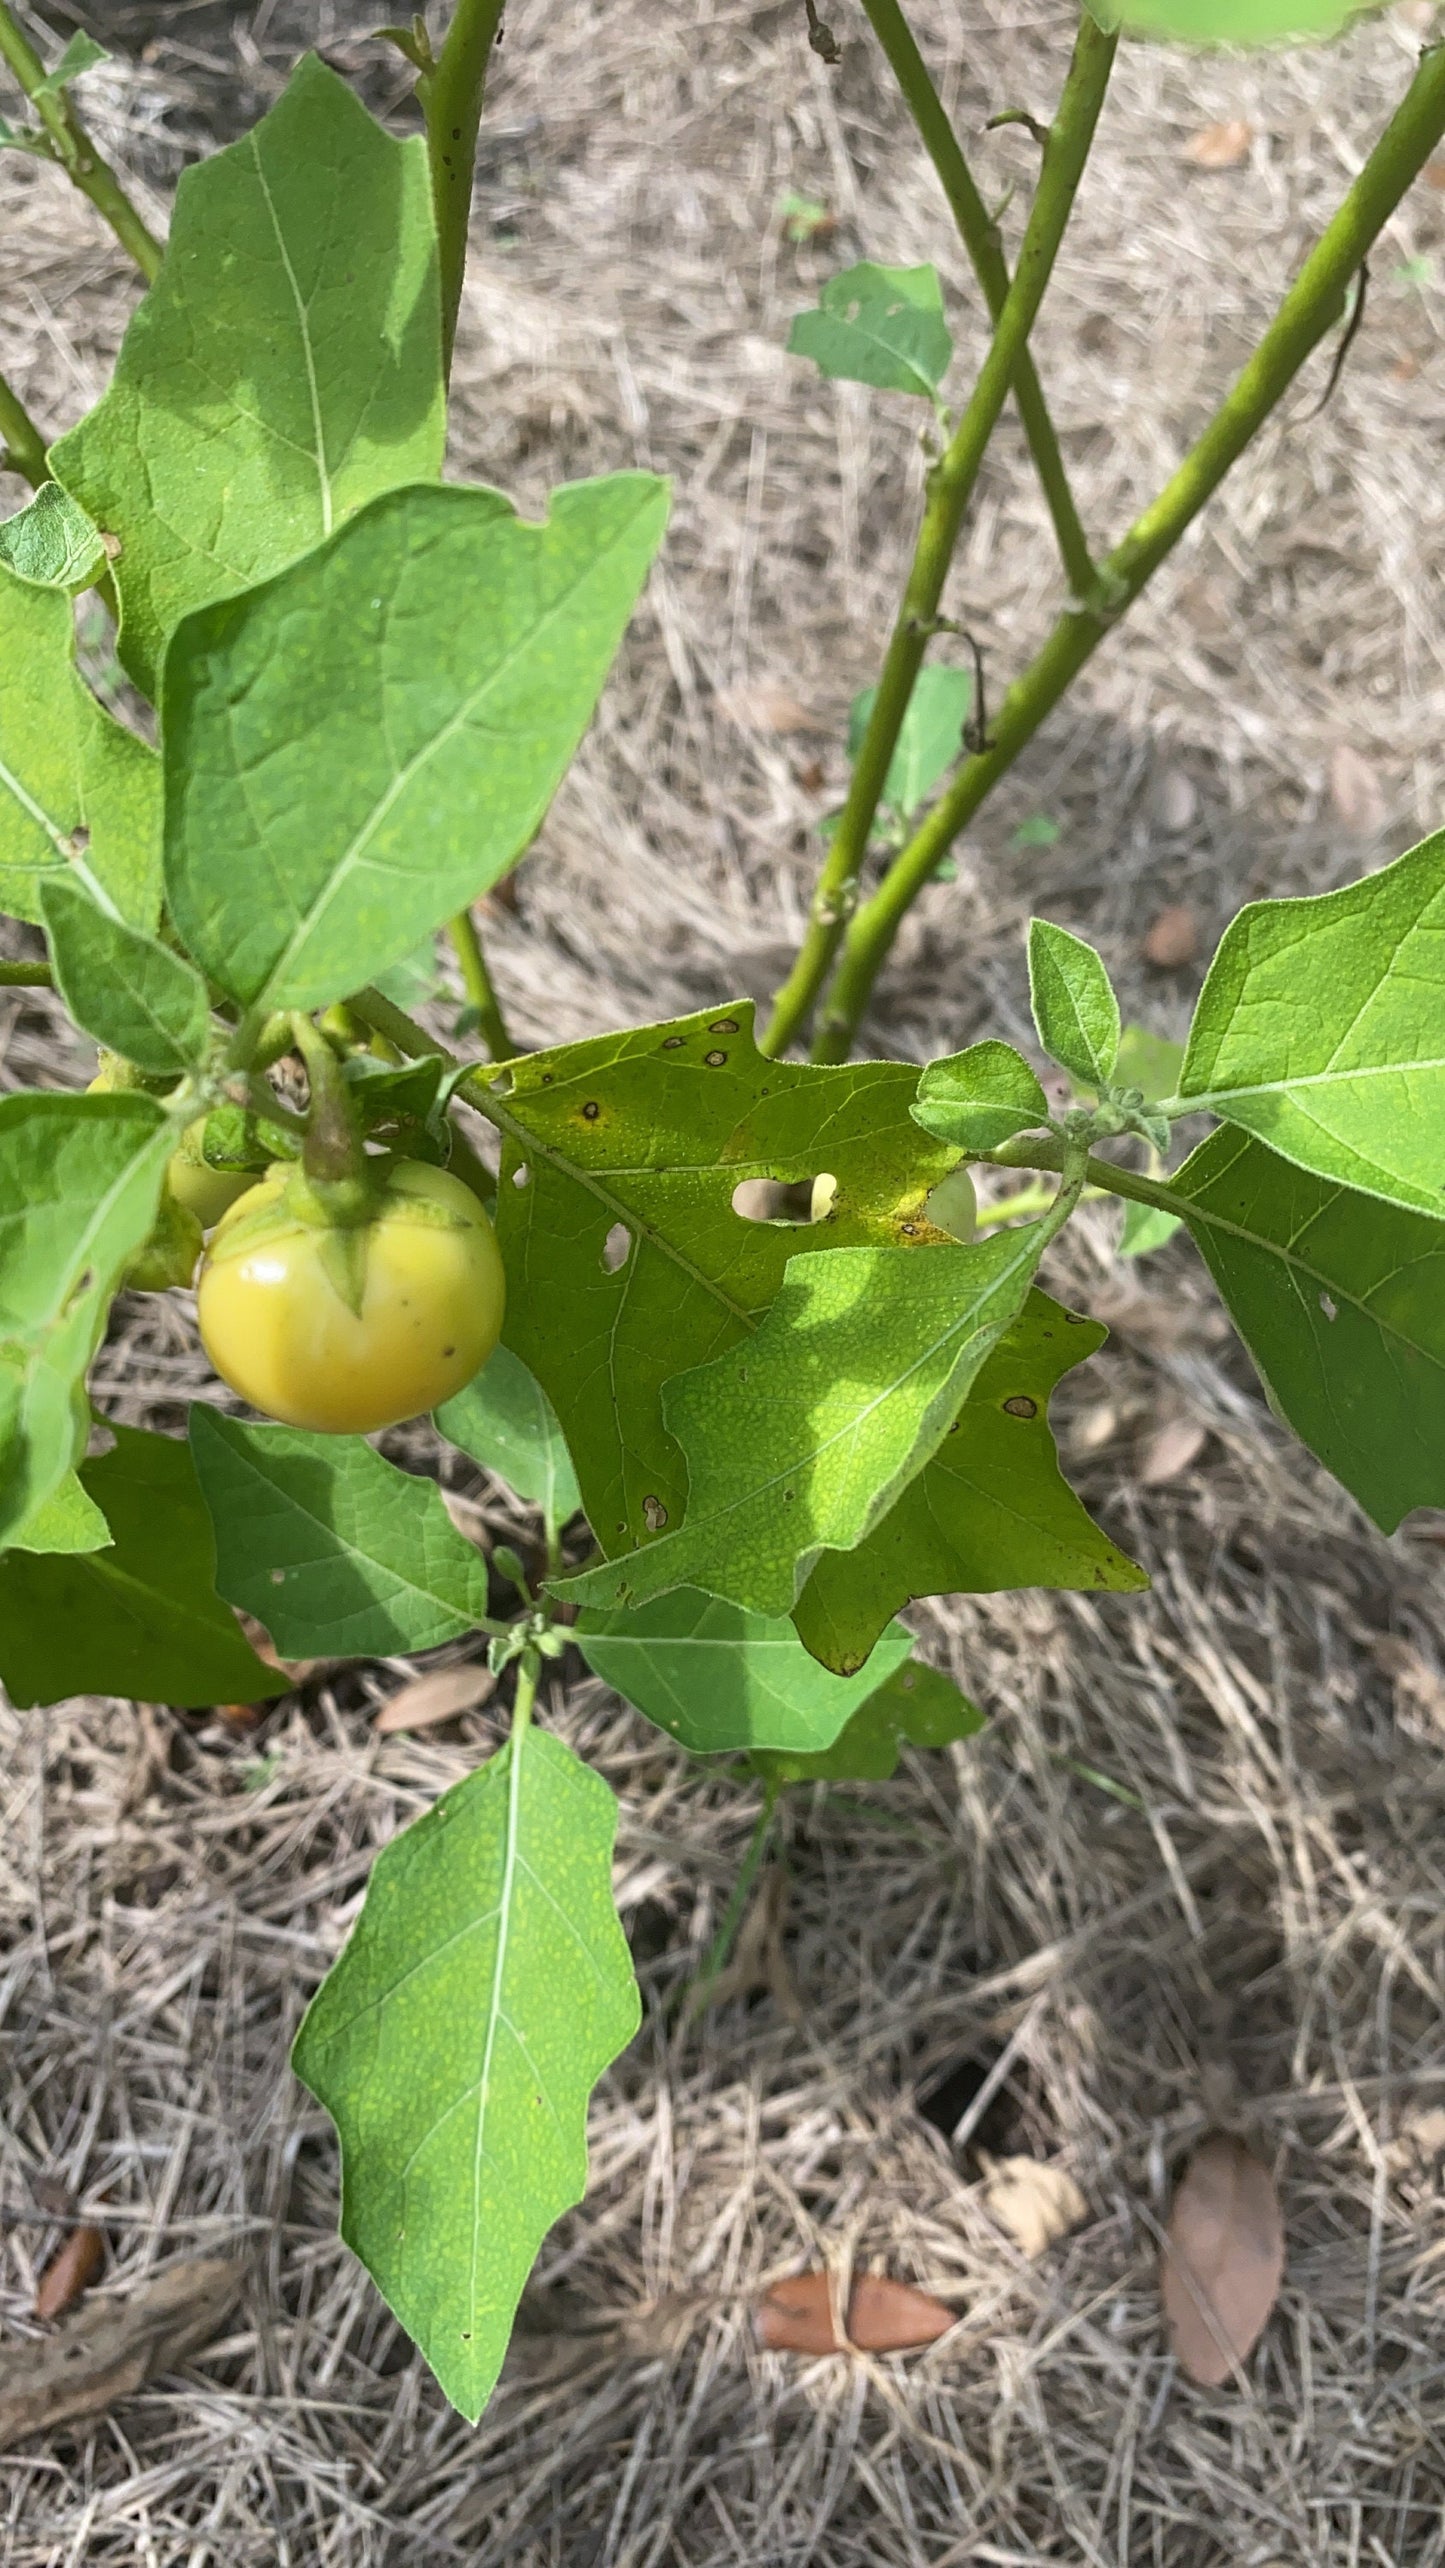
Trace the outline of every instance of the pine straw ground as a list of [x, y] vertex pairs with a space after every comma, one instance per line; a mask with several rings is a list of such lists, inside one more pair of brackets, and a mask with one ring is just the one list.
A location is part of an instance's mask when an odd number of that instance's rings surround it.
[[[1275, 1426], [1186, 1251], [1123, 1270], [1101, 1216], [1051, 1278], [1116, 1332], [1057, 1406], [1084, 1494], [1155, 1576], [1147, 1599], [992, 1598], [919, 1611], [919, 1631], [994, 1715], [980, 1743], [793, 1810], [785, 1948], [799, 2020], [764, 1992], [678, 2034], [665, 2008], [706, 1949], [752, 1822], [749, 1800], [572, 1670], [546, 1713], [621, 1793], [618, 1889], [648, 1994], [648, 2028], [596, 2098], [590, 2200], [548, 2239], [501, 2390], [477, 2432], [454, 2418], [336, 2235], [336, 2154], [285, 2062], [300, 2008], [355, 1916], [373, 1851], [496, 1743], [490, 1712], [422, 1740], [372, 1741], [367, 1716], [405, 1671], [388, 1663], [309, 1685], [249, 1736], [153, 1707], [91, 1701], [4, 1721], [4, 2198], [60, 2173], [107, 2225], [118, 2287], [187, 2252], [233, 2250], [252, 2274], [244, 2323], [176, 2380], [5, 2463], [6, 2561], [357, 2568], [454, 2561], [602, 2568], [1083, 2562], [1095, 2568], [1427, 2568], [1445, 2558], [1445, 2323], [1439, 2171], [1409, 2134], [1445, 2098], [1441, 1520], [1384, 1542]], [[846, 703], [874, 666], [919, 470], [902, 404], [824, 388], [780, 354], [789, 315], [849, 256], [939, 257], [973, 348], [977, 304], [850, 0], [832, 0], [846, 56], [832, 76], [806, 51], [797, 9], [727, 0], [513, 0], [488, 131], [457, 379], [456, 465], [536, 501], [557, 478], [641, 460], [677, 475], [674, 531], [598, 725], [491, 940], [507, 1005], [527, 1038], [559, 1037], [772, 986], [807, 897], [810, 825], [837, 790]], [[1148, 1022], [1177, 1030], [1194, 982], [1141, 964], [1139, 930], [1162, 901], [1189, 900], [1210, 932], [1252, 890], [1323, 888], [1442, 817], [1442, 193], [1420, 187], [1382, 244], [1364, 328], [1334, 404], [1306, 427], [1322, 365], [1263, 444], [910, 924], [880, 1000], [874, 1042], [914, 1056], [1025, 1023], [1019, 920], [1033, 904], [1088, 927]], [[1407, 78], [1423, 15], [1413, 2], [1327, 57], [1228, 67], [1128, 54], [1040, 348], [1091, 524], [1118, 528], [1179, 452]], [[1246, 2394], [1190, 2391], [1162, 2352], [1153, 2269], [1169, 2174], [1229, 2088], [1286, 2192], [1290, 2273]], [[264, 6], [168, 12], [161, 44], [97, 78], [97, 122], [159, 191], [204, 134], [234, 131], [316, 33], [384, 104], [397, 84], [352, 17]], [[52, 427], [96, 396], [134, 290], [108, 241], [49, 172], [2, 163], [5, 365]], [[761, 2356], [749, 2310], [765, 2280], [818, 2260], [887, 2266], [956, 2304], [960, 2325], [928, 2354], [865, 2364]], [[1031, 2266], [981, 2208], [972, 2146], [957, 2160], [917, 2107], [932, 2077], [1012, 2046], [988, 2141], [1062, 2159], [1088, 2198], [1087, 2225]], [[1011, 427], [974, 511], [952, 593], [1004, 679], [1059, 597], [1044, 520]], [[1050, 0], [927, 0], [917, 15], [964, 123], [1051, 95], [1069, 14]], [[204, 1379], [184, 1302], [123, 1307], [100, 1371], [113, 1414], [171, 1427]], [[5, 1078], [71, 1084], [85, 1073], [42, 1002], [0, 1004]], [[1256, 127], [1247, 166], [1208, 176], [1180, 158], [1196, 128], [1239, 116]], [[6, 2330], [23, 2339], [44, 2228], [7, 2222]], [[775, 210], [786, 187], [827, 201], [839, 227], [825, 251], [789, 248]], [[1188, 1473], [1141, 1489], [1150, 1439], [1177, 1418], [1209, 1433]], [[1032, 145], [1016, 128], [979, 142], [990, 192], [1028, 183]], [[1063, 824], [1056, 845], [1024, 854], [1011, 833], [1040, 810]], [[471, 1477], [479, 1528], [508, 1524], [506, 1494]], [[797, 698], [806, 730], [769, 729], [766, 688]]]

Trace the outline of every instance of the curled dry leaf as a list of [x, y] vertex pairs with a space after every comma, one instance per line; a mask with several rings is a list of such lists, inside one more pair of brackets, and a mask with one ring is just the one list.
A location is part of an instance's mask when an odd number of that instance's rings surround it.
[[984, 2172], [983, 2200], [991, 2216], [1008, 2232], [1025, 2256], [1034, 2259], [1087, 2218], [1088, 2204], [1073, 2177], [1063, 2168], [1022, 2155], [996, 2159], [981, 2151], [977, 2153]]
[[105, 2263], [105, 2238], [100, 2228], [87, 2223], [73, 2229], [47, 2264], [38, 2282], [35, 2303], [35, 2316], [46, 2320], [57, 2318], [73, 2304], [98, 2277]]
[[1199, 933], [1197, 917], [1191, 907], [1180, 904], [1168, 907], [1158, 913], [1145, 934], [1142, 949], [1145, 959], [1159, 969], [1175, 969], [1183, 967], [1193, 960], [1198, 949]]
[[194, 2259], [166, 2269], [128, 2297], [97, 2296], [68, 2317], [53, 2339], [0, 2349], [0, 2453], [29, 2436], [102, 2411], [214, 2339], [239, 2298], [244, 2280], [241, 2264], [228, 2259]]
[[1194, 166], [1207, 171], [1224, 171], [1236, 168], [1248, 161], [1254, 138], [1254, 128], [1246, 119], [1236, 119], [1209, 125], [1196, 133], [1184, 147], [1183, 158]]
[[373, 1735], [384, 1736], [438, 1725], [482, 1705], [495, 1689], [496, 1680], [481, 1660], [434, 1670], [406, 1684], [381, 1707], [371, 1724]]
[[784, 687], [774, 681], [760, 680], [733, 686], [722, 692], [718, 700], [720, 708], [739, 729], [786, 735], [818, 730], [822, 727], [815, 716]]
[[846, 2333], [840, 2334], [835, 2323], [832, 2281], [826, 2270], [816, 2269], [772, 2284], [759, 2305], [756, 2322], [760, 2341], [766, 2348], [820, 2355], [850, 2351], [887, 2352], [910, 2350], [935, 2341], [955, 2325], [955, 2312], [930, 2296], [885, 2276], [859, 2275], [853, 2282], [847, 2310]]
[[1164, 1486], [1182, 1476], [1197, 1460], [1207, 1442], [1207, 1428], [1198, 1420], [1180, 1417], [1167, 1421], [1150, 1437], [1141, 1458], [1137, 1476], [1140, 1485], [1146, 1488]]
[[1174, 2197], [1161, 2264], [1161, 2294], [1175, 2356], [1187, 2376], [1202, 2387], [1218, 2387], [1229, 2381], [1253, 2350], [1275, 2306], [1284, 2274], [1285, 2244], [1282, 2212], [1272, 2174], [1237, 2138], [1215, 2132], [1195, 2150]]

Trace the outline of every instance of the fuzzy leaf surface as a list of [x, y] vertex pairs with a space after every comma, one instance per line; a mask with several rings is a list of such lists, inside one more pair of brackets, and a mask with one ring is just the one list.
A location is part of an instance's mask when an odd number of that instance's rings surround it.
[[76, 672], [74, 608], [62, 589], [33, 586], [0, 567], [0, 894], [0, 912], [41, 924], [40, 889], [46, 881], [75, 878], [143, 930], [154, 926], [159, 915], [161, 884], [161, 795], [159, 763], [147, 744], [104, 712]]
[[360, 1439], [275, 1426], [252, 1426], [197, 1403], [190, 1412], [190, 1436], [196, 1469], [217, 1536], [219, 1592], [263, 1622], [283, 1658], [378, 1656], [429, 1648], [469, 1632], [486, 1617], [488, 1572], [479, 1552], [452, 1526], [436, 1483], [401, 1471]]
[[544, 523], [522, 521], [498, 492], [454, 487], [388, 493], [276, 580], [186, 618], [168, 651], [164, 696], [167, 901], [190, 951], [217, 983], [243, 1005], [316, 1007], [360, 987], [500, 877], [529, 843], [586, 728], [664, 527], [668, 487], [651, 475], [626, 473], [558, 489]]
[[96, 529], [82, 509], [52, 480], [42, 484], [25, 508], [0, 524], [0, 563], [24, 583], [76, 593], [94, 582], [106, 568], [106, 557]]
[[693, 1754], [750, 1749], [813, 1753], [828, 1748], [874, 1690], [909, 1656], [913, 1637], [898, 1623], [886, 1630], [866, 1667], [850, 1679], [826, 1671], [805, 1649], [788, 1617], [766, 1618], [691, 1589], [661, 1596], [635, 1612], [585, 1613], [573, 1634], [591, 1670]]
[[464, 2416], [476, 2421], [501, 2367], [519, 2295], [546, 2230], [586, 2190], [586, 2109], [593, 2084], [634, 2035], [640, 2017], [635, 1979], [610, 1890], [616, 1805], [605, 1783], [553, 1736], [530, 1727], [443, 1797], [378, 1856], [358, 1925], [304, 2018], [293, 2056], [298, 2074], [335, 2120], [342, 2149], [342, 2232]]
[[1032, 1008], [1036, 1029], [1046, 1053], [1084, 1087], [1100, 1093], [1112, 1078], [1120, 1047], [1121, 1025], [1119, 1005], [1101, 958], [1089, 944], [1055, 923], [1034, 917], [1029, 924], [1029, 967]]
[[1020, 1132], [1038, 1129], [1049, 1121], [1049, 1101], [1034, 1071], [1012, 1045], [990, 1039], [927, 1065], [920, 1080], [912, 1117], [924, 1130], [968, 1153], [995, 1149]]
[[1444, 830], [1367, 879], [1326, 895], [1251, 904], [1229, 926], [1207, 975], [1190, 1035], [1178, 1097], [1252, 1133], [1278, 1154], [1322, 1177], [1430, 1214], [1445, 1211], [1445, 834]]
[[149, 1074], [177, 1074], [204, 1061], [211, 1014], [206, 986], [192, 965], [159, 941], [104, 910], [77, 880], [63, 876], [42, 884], [40, 899], [58, 988], [75, 1022], [96, 1040]]
[[424, 144], [388, 137], [338, 75], [307, 56], [276, 104], [248, 134], [182, 175], [163, 267], [129, 324], [108, 393], [50, 452], [54, 476], [101, 529], [122, 539], [113, 570], [123, 610], [118, 655], [135, 682], [155, 701], [165, 641], [188, 611], [262, 581], [318, 544], [380, 491], [437, 478], [446, 433], [437, 252]]

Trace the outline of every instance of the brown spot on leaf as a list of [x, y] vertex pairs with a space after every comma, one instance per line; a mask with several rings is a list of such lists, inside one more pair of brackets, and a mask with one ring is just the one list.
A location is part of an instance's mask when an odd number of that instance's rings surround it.
[[1026, 1395], [1012, 1395], [1002, 1403], [1005, 1413], [1018, 1418], [1031, 1419], [1038, 1414], [1038, 1403]]

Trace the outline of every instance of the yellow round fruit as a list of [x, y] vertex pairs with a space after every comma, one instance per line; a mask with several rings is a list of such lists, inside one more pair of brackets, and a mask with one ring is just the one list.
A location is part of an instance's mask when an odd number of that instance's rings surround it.
[[186, 1128], [179, 1145], [169, 1162], [167, 1182], [170, 1192], [185, 1209], [195, 1215], [203, 1230], [210, 1230], [241, 1197], [255, 1188], [259, 1181], [256, 1171], [227, 1171], [213, 1168], [204, 1160], [202, 1144], [206, 1118], [202, 1117]]
[[504, 1270], [491, 1223], [472, 1191], [445, 1170], [405, 1160], [386, 1173], [370, 1217], [346, 1228], [326, 1224], [298, 1171], [275, 1169], [222, 1219], [206, 1252], [197, 1286], [198, 1319], [206, 1353], [219, 1376], [253, 1407], [282, 1422], [324, 1433], [367, 1433], [437, 1407], [459, 1391], [492, 1353], [500, 1334], [505, 1300]]

